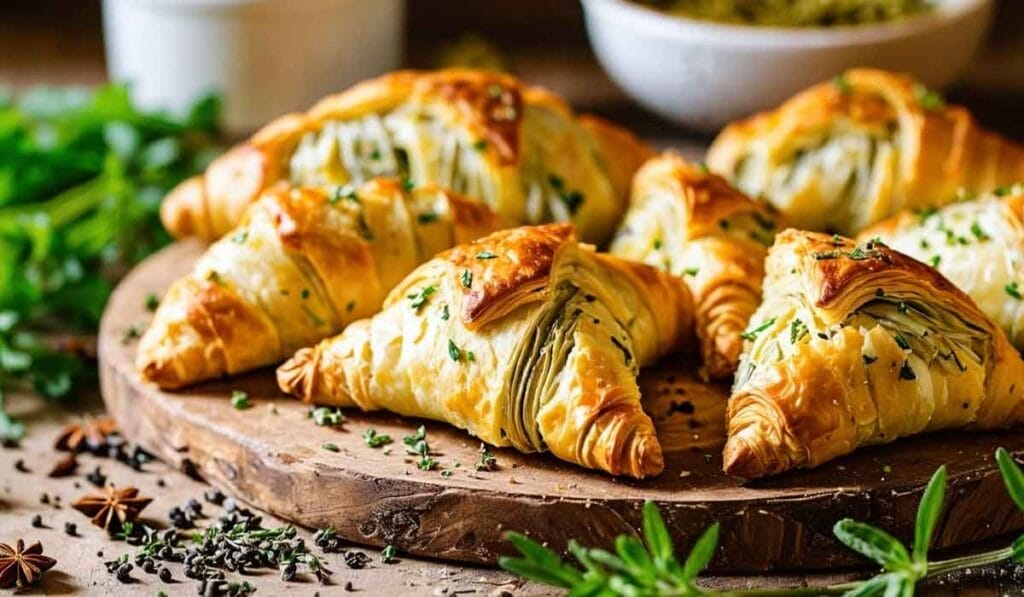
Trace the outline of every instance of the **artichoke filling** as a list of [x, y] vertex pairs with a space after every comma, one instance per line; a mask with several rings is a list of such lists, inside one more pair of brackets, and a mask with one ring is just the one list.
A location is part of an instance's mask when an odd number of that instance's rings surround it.
[[[969, 323], [951, 311], [935, 309], [919, 302], [901, 300], [897, 297], [878, 296], [852, 312], [842, 324], [826, 326], [812, 318], [802, 318], [794, 311], [787, 319], [773, 318], [751, 327], [743, 336], [753, 344], [743, 357], [734, 388], [741, 388], [758, 369], [789, 358], [799, 345], [816, 338], [829, 341], [842, 327], [856, 327], [864, 334], [878, 327], [889, 333], [896, 344], [908, 357], [900, 372], [901, 379], [916, 380], [916, 374], [908, 359], [913, 356], [931, 370], [935, 369], [944, 374], [959, 375], [971, 368], [986, 367], [990, 359], [991, 347], [983, 330]], [[865, 343], [861, 357], [864, 364], [869, 367], [878, 357], [871, 353], [870, 343]]]
[[749, 155], [738, 164], [733, 181], [746, 193], [764, 198], [789, 216], [791, 223], [800, 227], [822, 231], [850, 233], [898, 209], [900, 205], [865, 205], [874, 200], [886, 201], [896, 180], [899, 154], [895, 127], [889, 133], [877, 135], [864, 131], [854, 131], [820, 138], [816, 143], [805, 146], [786, 159], [775, 162], [774, 157], [766, 154]]
[[377, 176], [399, 177], [416, 184], [436, 184], [458, 193], [494, 203], [497, 193], [494, 180], [490, 180], [483, 152], [487, 145], [453, 128], [440, 117], [426, 112], [410, 113], [404, 109], [384, 115], [371, 114], [358, 119], [329, 121], [318, 131], [307, 133], [300, 141], [289, 160], [292, 183], [337, 188], [343, 185], [358, 185]]
[[[527, 452], [546, 450], [546, 444], [538, 429], [537, 418], [543, 406], [553, 399], [560, 386], [559, 382], [575, 347], [575, 338], [580, 322], [588, 317], [600, 324], [601, 318], [609, 319], [607, 311], [601, 308], [594, 297], [567, 282], [556, 288], [554, 297], [548, 301], [536, 316], [530, 329], [518, 346], [506, 385], [503, 410], [506, 414], [503, 432], [517, 449]], [[633, 362], [628, 333], [615, 321], [607, 321], [615, 333], [610, 338], [622, 351], [627, 364]]]

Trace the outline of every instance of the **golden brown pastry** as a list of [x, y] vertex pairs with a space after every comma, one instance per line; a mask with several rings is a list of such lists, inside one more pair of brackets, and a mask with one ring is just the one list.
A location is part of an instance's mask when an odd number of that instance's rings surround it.
[[609, 250], [619, 256], [653, 265], [685, 280], [693, 294], [696, 311], [696, 331], [700, 340], [703, 365], [701, 372], [705, 379], [730, 377], [736, 368], [743, 345], [740, 335], [760, 302], [764, 258], [776, 231], [776, 218], [770, 207], [745, 196], [723, 179], [673, 153], [666, 153], [645, 163], [635, 176], [630, 206]]
[[433, 187], [422, 186], [407, 192], [397, 182], [379, 178], [354, 189], [349, 187], [329, 195], [321, 189], [280, 189], [269, 191], [245, 213], [240, 226], [208, 249], [189, 275], [175, 282], [161, 302], [153, 322], [140, 341], [136, 364], [143, 377], [165, 388], [177, 388], [190, 383], [280, 362], [300, 348], [337, 333], [348, 323], [376, 312], [391, 288], [416, 267], [437, 252], [503, 227], [500, 221], [486, 206]]
[[611, 234], [625, 207], [629, 181], [650, 150], [629, 133], [593, 117], [577, 117], [560, 98], [542, 89], [526, 86], [510, 76], [485, 71], [445, 70], [433, 72], [402, 71], [379, 77], [322, 100], [305, 114], [291, 114], [276, 120], [214, 162], [205, 173], [182, 184], [165, 199], [160, 213], [165, 226], [176, 237], [193, 235], [213, 240], [230, 230], [263, 189], [278, 181], [334, 188], [347, 183], [357, 184], [376, 176], [393, 176], [420, 184], [436, 184], [466, 196], [482, 200], [511, 224], [572, 220], [586, 241], [603, 242]]
[[558, 458], [618, 475], [642, 477], [658, 474], [663, 468], [662, 453], [650, 419], [641, 407], [637, 371], [680, 343], [691, 332], [692, 304], [687, 288], [678, 280], [651, 267], [595, 252], [591, 246], [577, 242], [570, 224], [556, 224], [503, 231], [444, 253], [412, 272], [388, 297], [383, 312], [349, 326], [341, 335], [299, 352], [277, 370], [280, 388], [312, 403], [372, 410], [385, 409], [404, 415], [446, 421], [495, 446], [512, 446], [524, 452], [550, 451]]
[[727, 410], [728, 439], [724, 451], [725, 472], [746, 477], [773, 475], [792, 468], [813, 467], [865, 445], [887, 443], [901, 437], [933, 430], [966, 427], [988, 429], [1018, 423], [1024, 416], [1024, 363], [1005, 337], [968, 296], [928, 266], [874, 241], [858, 245], [844, 238], [789, 230], [780, 233], [768, 257], [763, 303], [754, 316], [746, 337], [751, 339], [745, 351]]
[[940, 97], [909, 77], [878, 70], [855, 69], [794, 96], [777, 109], [728, 126], [715, 140], [707, 156], [710, 169], [724, 175], [746, 193], [769, 200], [796, 228], [852, 234], [901, 210], [943, 205], [952, 201], [962, 189], [976, 194], [1024, 179], [1024, 147], [981, 128], [965, 108], [946, 105]]
[[1000, 188], [996, 193], [971, 201], [953, 204], [943, 208], [901, 213], [862, 232], [861, 239], [865, 241], [877, 237], [894, 249], [931, 265], [971, 297], [982, 311], [1006, 333], [1011, 343], [1020, 350], [1024, 350], [1024, 186]]

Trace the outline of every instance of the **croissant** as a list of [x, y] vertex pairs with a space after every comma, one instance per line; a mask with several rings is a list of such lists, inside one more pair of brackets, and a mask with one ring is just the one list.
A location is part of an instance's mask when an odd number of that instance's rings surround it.
[[1011, 343], [1019, 350], [1024, 350], [1024, 279], [1024, 186], [1003, 188], [988, 196], [975, 200], [950, 205], [942, 208], [903, 213], [867, 229], [860, 237], [865, 240], [877, 237], [896, 250], [931, 265], [972, 298], [982, 311], [1006, 333]]
[[874, 240], [860, 245], [841, 237], [789, 230], [781, 232], [769, 253], [763, 303], [755, 314], [727, 410], [727, 442], [723, 453], [725, 472], [745, 477], [761, 477], [800, 467], [813, 467], [865, 445], [887, 443], [901, 437], [934, 430], [954, 428], [990, 429], [1020, 422], [1024, 415], [1024, 362], [1005, 337], [968, 296], [933, 269]]
[[387, 410], [404, 415], [446, 421], [496, 446], [512, 446], [523, 452], [549, 451], [560, 459], [612, 473], [640, 478], [659, 473], [663, 467], [662, 453], [650, 418], [641, 408], [637, 371], [680, 343], [692, 330], [692, 299], [682, 282], [651, 267], [595, 252], [591, 246], [578, 243], [568, 223], [506, 230], [444, 253], [415, 270], [389, 295], [382, 313], [349, 326], [342, 334], [299, 352], [277, 370], [281, 390], [317, 404]]
[[635, 176], [630, 206], [609, 250], [614, 254], [653, 265], [674, 275], [683, 277], [693, 294], [696, 312], [696, 331], [700, 341], [703, 360], [701, 372], [704, 378], [727, 378], [735, 371], [743, 345], [740, 335], [760, 302], [764, 257], [776, 231], [776, 218], [770, 207], [743, 195], [722, 178], [684, 160], [675, 153], [666, 153], [647, 162]]
[[708, 153], [709, 168], [724, 175], [749, 195], [766, 198], [785, 215], [791, 225], [804, 229], [852, 234], [899, 211], [950, 203], [962, 189], [975, 194], [1024, 179], [1024, 147], [981, 128], [965, 108], [945, 105], [943, 99], [909, 77], [877, 70], [856, 69], [798, 94], [776, 110], [727, 126], [713, 143]]
[[177, 388], [194, 382], [280, 362], [299, 348], [335, 334], [349, 323], [377, 312], [391, 287], [436, 252], [502, 228], [501, 222], [486, 206], [431, 186], [405, 191], [395, 182], [382, 178], [329, 195], [318, 189], [278, 189], [269, 191], [247, 211], [237, 229], [207, 249], [190, 274], [174, 283], [157, 309], [153, 323], [140, 340], [137, 367], [143, 377], [164, 388]]
[[605, 242], [623, 213], [632, 175], [651, 151], [631, 134], [594, 117], [577, 117], [560, 98], [539, 88], [526, 86], [511, 77], [485, 71], [446, 70], [434, 72], [403, 71], [385, 75], [323, 99], [305, 114], [292, 114], [279, 118], [211, 164], [205, 174], [186, 181], [167, 196], [161, 208], [161, 220], [174, 237], [195, 236], [214, 240], [230, 230], [263, 189], [278, 181], [332, 188], [346, 183], [356, 184], [376, 176], [392, 176], [411, 180], [418, 184], [435, 184], [483, 201], [513, 225], [571, 219], [587, 241]]

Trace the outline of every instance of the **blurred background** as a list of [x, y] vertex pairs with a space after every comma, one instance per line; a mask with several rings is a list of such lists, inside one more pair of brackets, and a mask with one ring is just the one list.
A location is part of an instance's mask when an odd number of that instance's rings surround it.
[[[581, 2], [574, 0], [407, 0], [402, 11], [402, 0], [296, 0], [287, 4], [292, 11], [311, 5], [335, 5], [335, 12], [316, 27], [299, 24], [292, 28], [282, 26], [278, 17], [271, 17], [272, 26], [283, 30], [259, 45], [267, 49], [264, 64], [287, 70], [300, 69], [291, 59], [270, 52], [277, 43], [310, 54], [310, 48], [336, 47], [336, 54], [350, 54], [354, 36], [359, 54], [372, 53], [382, 37], [400, 36], [398, 65], [425, 68], [465, 61], [499, 66], [564, 95], [577, 109], [596, 112], [621, 121], [654, 141], [706, 143], [712, 131], [683, 126], [656, 117], [634, 104], [604, 73], [589, 45]], [[102, 0], [5, 0], [0, 3], [0, 88], [19, 90], [36, 85], [97, 84], [108, 79], [108, 62], [105, 56]], [[1018, 140], [1024, 138], [1024, 4], [1018, 0], [995, 1], [995, 17], [984, 47], [949, 92], [950, 99], [968, 104], [983, 122]], [[365, 25], [347, 30], [345, 22], [371, 18], [362, 14], [368, 5], [381, 5], [399, 4], [398, 11], [377, 18], [401, 20], [402, 25], [382, 34]], [[183, 7], [219, 2], [187, 0], [110, 0], [108, 4], [153, 5], [165, 20]], [[350, 81], [339, 71], [305, 95], [317, 98], [323, 88], [342, 90]], [[299, 101], [300, 92], [284, 96], [284, 105], [273, 105], [272, 113], [304, 109], [311, 101]], [[228, 123], [235, 137], [260, 121], [251, 119], [234, 127], [229, 113]], [[932, 56], [940, 62], [962, 51], [954, 36], [948, 40], [949, 56]], [[223, 37], [223, 52], [239, 40]], [[211, 62], [217, 53], [205, 48]], [[232, 98], [226, 97], [230, 114]]]

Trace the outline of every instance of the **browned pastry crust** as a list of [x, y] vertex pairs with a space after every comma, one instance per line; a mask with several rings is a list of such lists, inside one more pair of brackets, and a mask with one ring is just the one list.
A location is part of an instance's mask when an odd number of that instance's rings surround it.
[[592, 246], [579, 243], [569, 225], [514, 228], [453, 249], [418, 268], [391, 293], [383, 311], [346, 329], [341, 335], [299, 352], [277, 370], [281, 389], [311, 403], [373, 410], [385, 409], [404, 415], [447, 421], [496, 446], [512, 446], [524, 452], [547, 450], [562, 459], [615, 474], [643, 477], [659, 473], [663, 466], [661, 450], [649, 417], [642, 410], [636, 378], [640, 366], [649, 364], [686, 340], [692, 328], [692, 300], [683, 283], [649, 266], [595, 253]]
[[947, 104], [910, 77], [874, 69], [851, 69], [833, 81], [819, 84], [791, 98], [777, 109], [727, 126], [709, 149], [708, 162], [713, 170], [726, 176], [746, 192], [769, 200], [786, 215], [790, 224], [806, 229], [851, 234], [902, 210], [942, 205], [953, 201], [962, 189], [975, 194], [1024, 179], [1024, 147], [980, 127], [966, 108]]
[[638, 172], [634, 182], [630, 206], [610, 247], [613, 254], [650, 264], [684, 279], [693, 293], [696, 306], [696, 331], [701, 342], [702, 374], [705, 378], [727, 379], [735, 371], [743, 345], [742, 336], [751, 315], [760, 303], [764, 258], [778, 226], [778, 216], [768, 205], [749, 198], [737, 190], [721, 177], [685, 160], [675, 153], [668, 152], [647, 162]]
[[161, 302], [153, 323], [140, 341], [137, 366], [143, 377], [165, 388], [177, 388], [197, 381], [277, 363], [299, 348], [336, 333], [352, 321], [378, 311], [388, 291], [413, 269], [436, 252], [503, 227], [502, 222], [484, 205], [435, 188], [421, 187], [407, 192], [389, 178], [368, 182], [344, 198], [311, 188], [278, 188], [267, 193], [247, 211], [236, 231], [214, 244], [197, 263], [192, 273], [175, 283]]
[[[271, 123], [212, 163], [207, 172], [184, 183], [168, 195], [161, 208], [162, 222], [174, 237], [195, 236], [214, 240], [231, 229], [262, 191], [277, 182], [332, 185], [359, 182], [364, 170], [392, 176], [409, 176], [419, 184], [438, 184], [486, 202], [511, 224], [571, 218], [590, 240], [605, 240], [624, 208], [629, 179], [651, 150], [629, 133], [596, 118], [578, 118], [559, 97], [541, 89], [523, 85], [513, 77], [485, 71], [447, 70], [433, 72], [401, 71], [363, 82], [344, 92], [324, 98], [305, 114], [288, 114]], [[323, 131], [337, 123], [357, 123], [370, 118], [360, 131], [338, 132], [337, 145], [312, 146], [335, 134]], [[558, 203], [562, 195], [577, 192], [582, 199], [555, 213], [544, 201]], [[322, 136], [311, 141], [301, 171], [295, 171], [294, 157], [305, 139]], [[448, 164], [452, 152], [467, 144], [474, 148], [470, 159]], [[361, 147], [374, 145], [371, 158], [357, 153]], [[385, 167], [394, 150], [394, 168]]]
[[764, 302], [752, 319], [750, 338], [727, 410], [728, 440], [723, 453], [726, 472], [747, 477], [773, 475], [792, 468], [813, 467], [865, 445], [891, 442], [898, 438], [931, 430], [966, 427], [986, 429], [1018, 423], [1024, 416], [1024, 363], [997, 327], [964, 294], [932, 268], [876, 242], [857, 245], [847, 239], [789, 229], [780, 234], [768, 257]]

